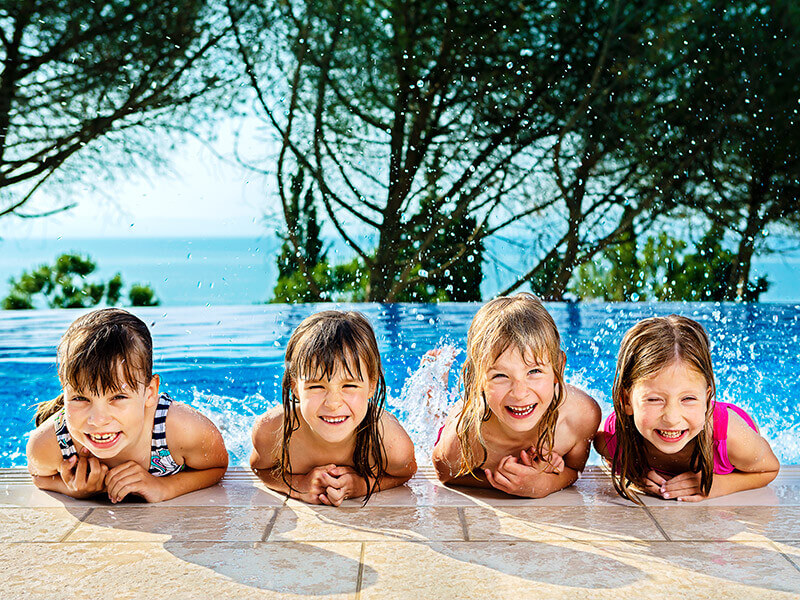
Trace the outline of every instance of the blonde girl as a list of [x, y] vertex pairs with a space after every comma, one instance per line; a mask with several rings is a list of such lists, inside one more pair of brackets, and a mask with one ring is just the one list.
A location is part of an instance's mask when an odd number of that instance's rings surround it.
[[769, 444], [760, 434], [752, 418], [739, 407], [717, 400], [708, 336], [700, 324], [686, 317], [672, 315], [641, 320], [625, 334], [620, 348], [612, 393], [614, 409], [595, 439], [595, 448], [611, 465], [614, 488], [625, 498], [638, 501], [637, 491], [670, 500], [695, 501], [748, 489], [763, 487], [776, 477], [780, 465]]
[[401, 485], [416, 472], [413, 443], [396, 418], [384, 411], [386, 388], [375, 334], [368, 320], [359, 312], [324, 311], [308, 317], [293, 332], [287, 345], [282, 390], [282, 404], [256, 419], [253, 432], [253, 450], [250, 462], [254, 471], [270, 488], [311, 504], [339, 505], [347, 498], [365, 497], [365, 504], [373, 493]]
[[540, 498], [572, 484], [585, 465], [589, 452], [591, 439], [600, 421], [600, 408], [590, 396], [564, 382], [565, 355], [560, 347], [560, 337], [554, 321], [538, 299], [530, 294], [522, 293], [514, 296], [497, 298], [484, 305], [475, 316], [468, 332], [467, 355], [462, 371], [463, 397], [450, 412], [433, 451], [433, 462], [440, 480], [446, 483], [480, 487], [492, 487], [513, 495]]
[[228, 456], [221, 435], [213, 423], [193, 409], [159, 392], [160, 377], [153, 374], [153, 345], [147, 326], [133, 314], [114, 308], [93, 311], [76, 319], [65, 332], [58, 347], [58, 372], [63, 391], [56, 399], [39, 405], [36, 416], [37, 428], [32, 432], [27, 447], [28, 468], [38, 488], [81, 498], [105, 493], [112, 502], [118, 502], [130, 495], [136, 495], [150, 502], [158, 502], [214, 484], [221, 479], [227, 468]]

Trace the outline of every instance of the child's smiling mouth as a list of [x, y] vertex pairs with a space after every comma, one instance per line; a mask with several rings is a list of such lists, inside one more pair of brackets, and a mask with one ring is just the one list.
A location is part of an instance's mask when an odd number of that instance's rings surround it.
[[350, 416], [341, 416], [337, 417], [325, 416], [320, 416], [320, 419], [324, 421], [325, 423], [333, 425], [337, 425], [345, 422]]
[[535, 409], [538, 403], [518, 407], [506, 406], [506, 410], [512, 417], [521, 419], [526, 417], [530, 415]]
[[675, 442], [681, 440], [688, 431], [689, 430], [674, 430], [656, 429], [654, 430], [658, 437], [667, 442]]
[[93, 446], [100, 448], [107, 448], [113, 445], [117, 441], [121, 434], [121, 432], [113, 432], [111, 433], [93, 434], [87, 433], [86, 436]]

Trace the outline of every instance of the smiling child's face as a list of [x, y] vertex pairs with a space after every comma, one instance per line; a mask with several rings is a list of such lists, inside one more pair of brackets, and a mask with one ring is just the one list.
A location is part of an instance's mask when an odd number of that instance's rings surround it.
[[328, 377], [314, 378], [300, 378], [292, 390], [298, 400], [300, 414], [313, 433], [326, 442], [335, 444], [344, 442], [354, 437], [357, 428], [366, 416], [370, 399], [375, 393], [376, 383], [369, 380], [365, 366], [362, 361], [360, 371], [364, 378], [359, 378], [358, 371], [352, 368], [350, 373], [340, 366]]
[[633, 416], [634, 424], [649, 446], [665, 454], [674, 454], [684, 449], [688, 443], [696, 437], [705, 426], [707, 405], [710, 400], [711, 390], [703, 374], [681, 360], [677, 360], [659, 371], [651, 377], [637, 381], [633, 385], [628, 399], [625, 404], [626, 413]]
[[[145, 426], [146, 411], [158, 402], [159, 377], [154, 375], [148, 385], [140, 384], [135, 388], [126, 383], [120, 383], [116, 391], [107, 390], [98, 392], [75, 389], [68, 384], [64, 386], [64, 394], [65, 416], [68, 429], [73, 439], [100, 459], [113, 457], [128, 449], [135, 447], [145, 433], [150, 434], [150, 426]], [[118, 381], [124, 382], [122, 370], [118, 369]]]
[[553, 366], [549, 361], [537, 361], [531, 356], [523, 355], [517, 346], [507, 348], [496, 360], [487, 371], [484, 392], [488, 406], [501, 425], [515, 432], [524, 432], [532, 430], [538, 423], [554, 399], [557, 380]]

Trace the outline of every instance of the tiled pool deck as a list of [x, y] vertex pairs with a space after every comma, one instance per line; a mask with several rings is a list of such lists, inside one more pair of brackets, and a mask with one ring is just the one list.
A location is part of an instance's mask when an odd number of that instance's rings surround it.
[[465, 493], [439, 485], [430, 467], [423, 467], [407, 486], [379, 494], [365, 507], [351, 500], [340, 508], [309, 506], [270, 492], [245, 469], [232, 469], [220, 485], [156, 505], [73, 500], [36, 490], [24, 469], [0, 469], [0, 598], [156, 598], [165, 600], [235, 598], [537, 598], [800, 598], [800, 467], [787, 467], [768, 488], [686, 506], [648, 498], [643, 508], [617, 498], [606, 475], [592, 467], [573, 487], [540, 500], [517, 499], [490, 492]]

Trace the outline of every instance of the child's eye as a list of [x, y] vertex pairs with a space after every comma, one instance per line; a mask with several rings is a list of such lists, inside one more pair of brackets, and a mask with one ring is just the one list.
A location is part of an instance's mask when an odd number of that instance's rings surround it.
[[530, 369], [528, 372], [529, 376], [531, 374], [537, 374], [542, 373], [542, 369], [537, 367], [536, 368]]
[[344, 388], [354, 389], [360, 387], [356, 384], [344, 384]]
[[88, 398], [81, 396], [74, 396], [69, 399], [70, 401], [75, 402], [89, 402]]
[[691, 396], [681, 399], [685, 402], [692, 402], [697, 400], [697, 398], [692, 396]]
[[491, 379], [494, 380], [504, 378], [508, 377], [504, 374], [502, 373], [498, 373], [494, 375], [493, 375]]
[[658, 403], [662, 401], [660, 398], [646, 398], [646, 400], [645, 401], [649, 403]]

